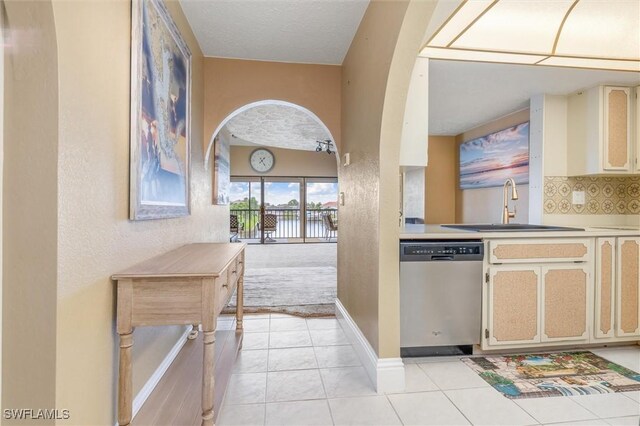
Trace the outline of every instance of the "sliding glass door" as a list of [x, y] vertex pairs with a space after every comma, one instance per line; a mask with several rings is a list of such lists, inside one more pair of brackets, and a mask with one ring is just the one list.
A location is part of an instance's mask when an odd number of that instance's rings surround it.
[[[325, 242], [334, 241], [337, 237], [337, 230], [332, 229], [332, 223], [337, 227], [338, 186], [337, 179], [333, 178], [309, 178], [305, 180], [305, 205], [306, 209], [305, 216], [306, 220], [305, 233], [305, 242]], [[327, 215], [331, 218], [331, 222], [327, 219]]]
[[230, 230], [232, 238], [252, 243], [291, 243], [314, 242], [335, 242], [337, 237], [337, 199], [338, 195], [337, 178], [286, 178], [232, 177], [231, 182]]
[[230, 188], [230, 231], [232, 239], [239, 239], [248, 242], [260, 242], [261, 235], [259, 226], [262, 208], [262, 183], [260, 178], [252, 178], [248, 177], [237, 180], [232, 177]]
[[266, 243], [285, 242], [304, 242], [303, 237], [301, 215], [302, 210], [301, 205], [302, 195], [301, 191], [303, 182], [303, 178], [263, 178], [264, 198], [264, 214], [262, 220], [264, 226], [265, 236], [262, 241]]

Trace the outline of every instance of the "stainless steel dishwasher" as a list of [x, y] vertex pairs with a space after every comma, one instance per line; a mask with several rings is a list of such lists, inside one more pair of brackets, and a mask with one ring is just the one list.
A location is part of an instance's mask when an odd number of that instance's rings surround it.
[[400, 244], [400, 304], [401, 326], [401, 356], [418, 356], [463, 353], [470, 353], [472, 346], [480, 343], [481, 331], [482, 263], [484, 252], [482, 241], [427, 241], [403, 240]]

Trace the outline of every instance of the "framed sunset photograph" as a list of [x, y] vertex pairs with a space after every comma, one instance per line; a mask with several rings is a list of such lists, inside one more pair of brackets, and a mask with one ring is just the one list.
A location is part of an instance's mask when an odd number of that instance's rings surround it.
[[460, 145], [460, 189], [472, 189], [502, 186], [507, 178], [513, 178], [516, 184], [528, 184], [529, 180], [529, 122], [525, 122], [491, 134], [465, 142]]
[[132, 39], [131, 128], [130, 220], [158, 219], [189, 215], [190, 134], [191, 53], [162, 1], [158, 0], [133, 0], [132, 5]]

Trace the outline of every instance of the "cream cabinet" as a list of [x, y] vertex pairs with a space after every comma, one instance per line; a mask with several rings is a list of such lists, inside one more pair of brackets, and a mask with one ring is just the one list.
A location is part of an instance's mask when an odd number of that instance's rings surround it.
[[488, 346], [513, 346], [532, 345], [549, 342], [588, 341], [589, 293], [592, 288], [589, 268], [585, 264], [570, 264], [543, 266], [503, 265], [490, 267], [488, 275], [488, 297], [487, 310], [488, 318], [485, 339]]
[[636, 140], [635, 149], [635, 170], [636, 174], [640, 174], [640, 86], [637, 86], [635, 89], [633, 98], [635, 107], [635, 118], [634, 122], [635, 126], [635, 142]]
[[596, 271], [594, 307], [594, 338], [611, 338], [615, 337], [615, 331], [614, 327], [615, 319], [615, 273], [616, 265], [615, 260], [616, 242], [616, 238], [598, 238], [596, 242]]
[[487, 315], [488, 323], [484, 336], [489, 346], [514, 345], [540, 343], [540, 328], [541, 320], [540, 315], [541, 271], [540, 267], [510, 265], [492, 267], [488, 273], [488, 303]]
[[567, 138], [568, 150], [571, 154], [568, 159], [568, 175], [573, 176], [579, 176], [601, 174], [606, 175], [635, 173], [637, 169], [637, 151], [633, 131], [636, 127], [635, 100], [635, 91], [632, 87], [609, 86], [599, 86], [571, 96], [568, 100], [567, 119]]
[[588, 343], [590, 338], [593, 293], [593, 238], [527, 238], [523, 239], [496, 239], [486, 241], [485, 272], [485, 286], [483, 304], [483, 321], [484, 333], [481, 347], [486, 350], [584, 343]]
[[541, 267], [541, 342], [571, 341], [578, 340], [588, 341], [589, 293], [592, 288], [589, 268], [583, 264], [567, 264]]
[[615, 288], [616, 296], [616, 337], [635, 337], [640, 336], [640, 237], [617, 238], [616, 251], [616, 284]]
[[548, 238], [546, 239], [527, 239], [493, 240], [489, 242], [488, 258], [490, 263], [495, 264], [551, 263], [584, 262], [589, 260], [591, 252], [590, 250], [591, 244], [590, 240], [586, 238], [566, 238], [560, 239]]
[[619, 238], [598, 238], [596, 245], [596, 285], [594, 309], [594, 339], [622, 340], [634, 340], [640, 337], [640, 237], [621, 237]]

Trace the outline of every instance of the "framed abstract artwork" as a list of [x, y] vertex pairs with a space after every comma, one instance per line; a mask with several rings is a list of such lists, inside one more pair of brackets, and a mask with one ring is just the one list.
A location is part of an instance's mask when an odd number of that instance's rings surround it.
[[135, 220], [157, 219], [184, 216], [190, 214], [190, 123], [191, 53], [161, 0], [132, 0], [131, 96], [130, 219]]
[[527, 184], [529, 180], [529, 121], [509, 128], [478, 138], [460, 144], [460, 190], [502, 186], [507, 178], [513, 178], [516, 184]]
[[230, 179], [230, 144], [227, 139], [218, 135], [214, 142], [214, 153], [215, 161], [214, 170], [215, 176], [213, 188], [213, 204], [220, 205], [229, 205]]

